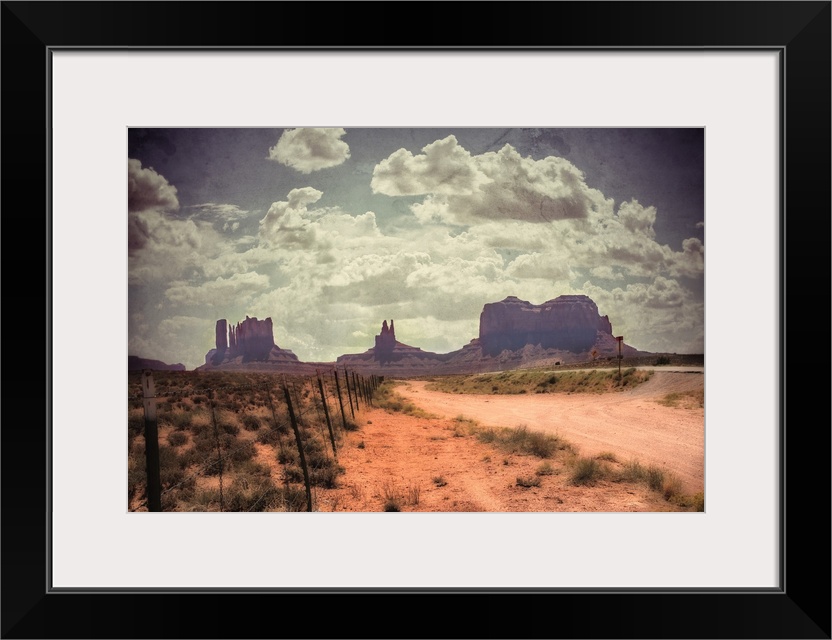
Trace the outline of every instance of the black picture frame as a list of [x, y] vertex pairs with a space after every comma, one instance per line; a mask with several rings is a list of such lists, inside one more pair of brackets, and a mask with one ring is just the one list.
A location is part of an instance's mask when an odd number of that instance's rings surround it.
[[[3, 331], [5, 423], [0, 436], [2, 461], [1, 622], [3, 638], [340, 637], [830, 638], [830, 432], [827, 420], [816, 419], [817, 405], [826, 419], [829, 386], [824, 347], [808, 336], [827, 321], [829, 308], [830, 177], [830, 2], [741, 2], [343, 3], [181, 2], [2, 2], [3, 171], [4, 295], [7, 311]], [[50, 52], [61, 48], [120, 49], [129, 48], [275, 48], [453, 49], [534, 48], [633, 50], [777, 50], [781, 61], [781, 150], [780, 344], [746, 348], [778, 348], [781, 365], [781, 585], [776, 590], [574, 591], [383, 591], [359, 590], [299, 592], [97, 592], [55, 593], [49, 589], [48, 568], [51, 389], [62, 382], [50, 379], [50, 289], [49, 110]], [[304, 25], [308, 28], [274, 28], [275, 8], [283, 25]], [[804, 298], [808, 281], [822, 305]], [[379, 31], [373, 18], [380, 14], [389, 28]], [[787, 293], [791, 294], [793, 314], [786, 315]], [[15, 316], [25, 317], [24, 332]]]

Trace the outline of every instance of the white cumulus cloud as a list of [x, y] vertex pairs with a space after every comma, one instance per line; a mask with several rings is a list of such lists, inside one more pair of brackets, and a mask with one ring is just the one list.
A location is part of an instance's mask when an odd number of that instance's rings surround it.
[[348, 144], [341, 139], [347, 132], [342, 128], [298, 128], [284, 131], [276, 145], [269, 150], [269, 159], [274, 160], [305, 174], [315, 171], [340, 165], [350, 158], [350, 150]]

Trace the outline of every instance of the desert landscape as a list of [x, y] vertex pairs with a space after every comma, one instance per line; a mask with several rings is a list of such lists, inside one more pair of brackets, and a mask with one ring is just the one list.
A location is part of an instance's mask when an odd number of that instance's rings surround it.
[[[555, 371], [543, 369], [380, 382], [374, 392], [360, 386], [351, 403], [344, 374], [339, 376], [343, 396], [338, 401], [333, 377], [286, 379], [310, 476], [311, 511], [515, 512], [534, 511], [677, 511], [704, 510], [704, 401], [703, 368], [664, 366], [624, 369], [620, 383], [616, 368]], [[207, 374], [156, 372], [160, 402], [159, 429], [163, 511], [309, 511], [297, 446], [286, 402], [279, 400], [282, 383], [269, 374]], [[147, 510], [140, 395], [134, 386], [135, 399], [130, 411], [129, 508], [134, 511]], [[481, 383], [485, 377], [489, 393], [441, 391]]]
[[700, 128], [215, 128], [138, 128], [128, 129], [128, 297], [127, 506], [130, 511], [343, 512], [703, 511], [705, 507], [704, 262], [704, 130]]

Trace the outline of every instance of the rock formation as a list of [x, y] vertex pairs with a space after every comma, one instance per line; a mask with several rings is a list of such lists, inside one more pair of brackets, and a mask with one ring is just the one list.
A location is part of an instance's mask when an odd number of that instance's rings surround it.
[[215, 337], [215, 348], [208, 352], [205, 365], [199, 369], [231, 364], [242, 364], [256, 362], [270, 363], [281, 362], [298, 363], [298, 358], [291, 351], [280, 348], [274, 343], [272, 318], [259, 320], [255, 317], [246, 316], [245, 320], [229, 326], [226, 319], [219, 319], [216, 324]]
[[382, 365], [390, 365], [394, 363], [398, 366], [411, 366], [415, 363], [440, 363], [444, 356], [402, 343], [396, 339], [394, 322], [391, 318], [389, 327], [386, 320], [382, 322], [380, 333], [375, 336], [375, 346], [360, 354], [345, 354], [337, 358], [337, 363], [349, 366]]
[[528, 345], [538, 345], [544, 349], [555, 349], [578, 353], [590, 351], [598, 338], [598, 332], [612, 335], [612, 328], [608, 316], [600, 316], [597, 306], [587, 295], [563, 295], [537, 306], [512, 295], [500, 302], [485, 304], [480, 317], [479, 341], [485, 355], [495, 356], [505, 350], [516, 351]]
[[[397, 341], [393, 320], [384, 320], [371, 348], [364, 352], [339, 356], [336, 363], [365, 374], [374, 373], [398, 376], [433, 375], [481, 372], [618, 359], [619, 347], [608, 316], [601, 316], [595, 302], [586, 295], [563, 295], [538, 305], [510, 296], [499, 302], [485, 304], [480, 317], [479, 336], [460, 349], [440, 355]], [[197, 369], [252, 370], [310, 374], [321, 368], [331, 367], [333, 363], [302, 363], [293, 352], [275, 346], [271, 317], [261, 320], [247, 317], [233, 326], [223, 319], [216, 323], [216, 347], [207, 354], [205, 364]], [[621, 354], [627, 358], [649, 354], [622, 343]]]
[[395, 336], [394, 321], [391, 319], [389, 328], [386, 319], [382, 322], [381, 333], [375, 336], [375, 343], [374, 352], [378, 360], [389, 359], [397, 343]]

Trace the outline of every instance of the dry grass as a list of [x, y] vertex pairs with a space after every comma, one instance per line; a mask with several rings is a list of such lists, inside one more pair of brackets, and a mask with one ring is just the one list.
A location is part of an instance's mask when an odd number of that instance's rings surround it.
[[649, 370], [640, 370], [630, 367], [622, 372], [620, 381], [617, 369], [600, 369], [588, 371], [561, 371], [556, 373], [550, 370], [518, 370], [484, 374], [435, 377], [426, 387], [427, 389], [459, 394], [519, 394], [552, 393], [602, 393], [630, 388], [646, 382], [654, 373]]
[[704, 389], [693, 390], [681, 392], [673, 392], [656, 401], [664, 406], [675, 408], [693, 409], [704, 408]]

